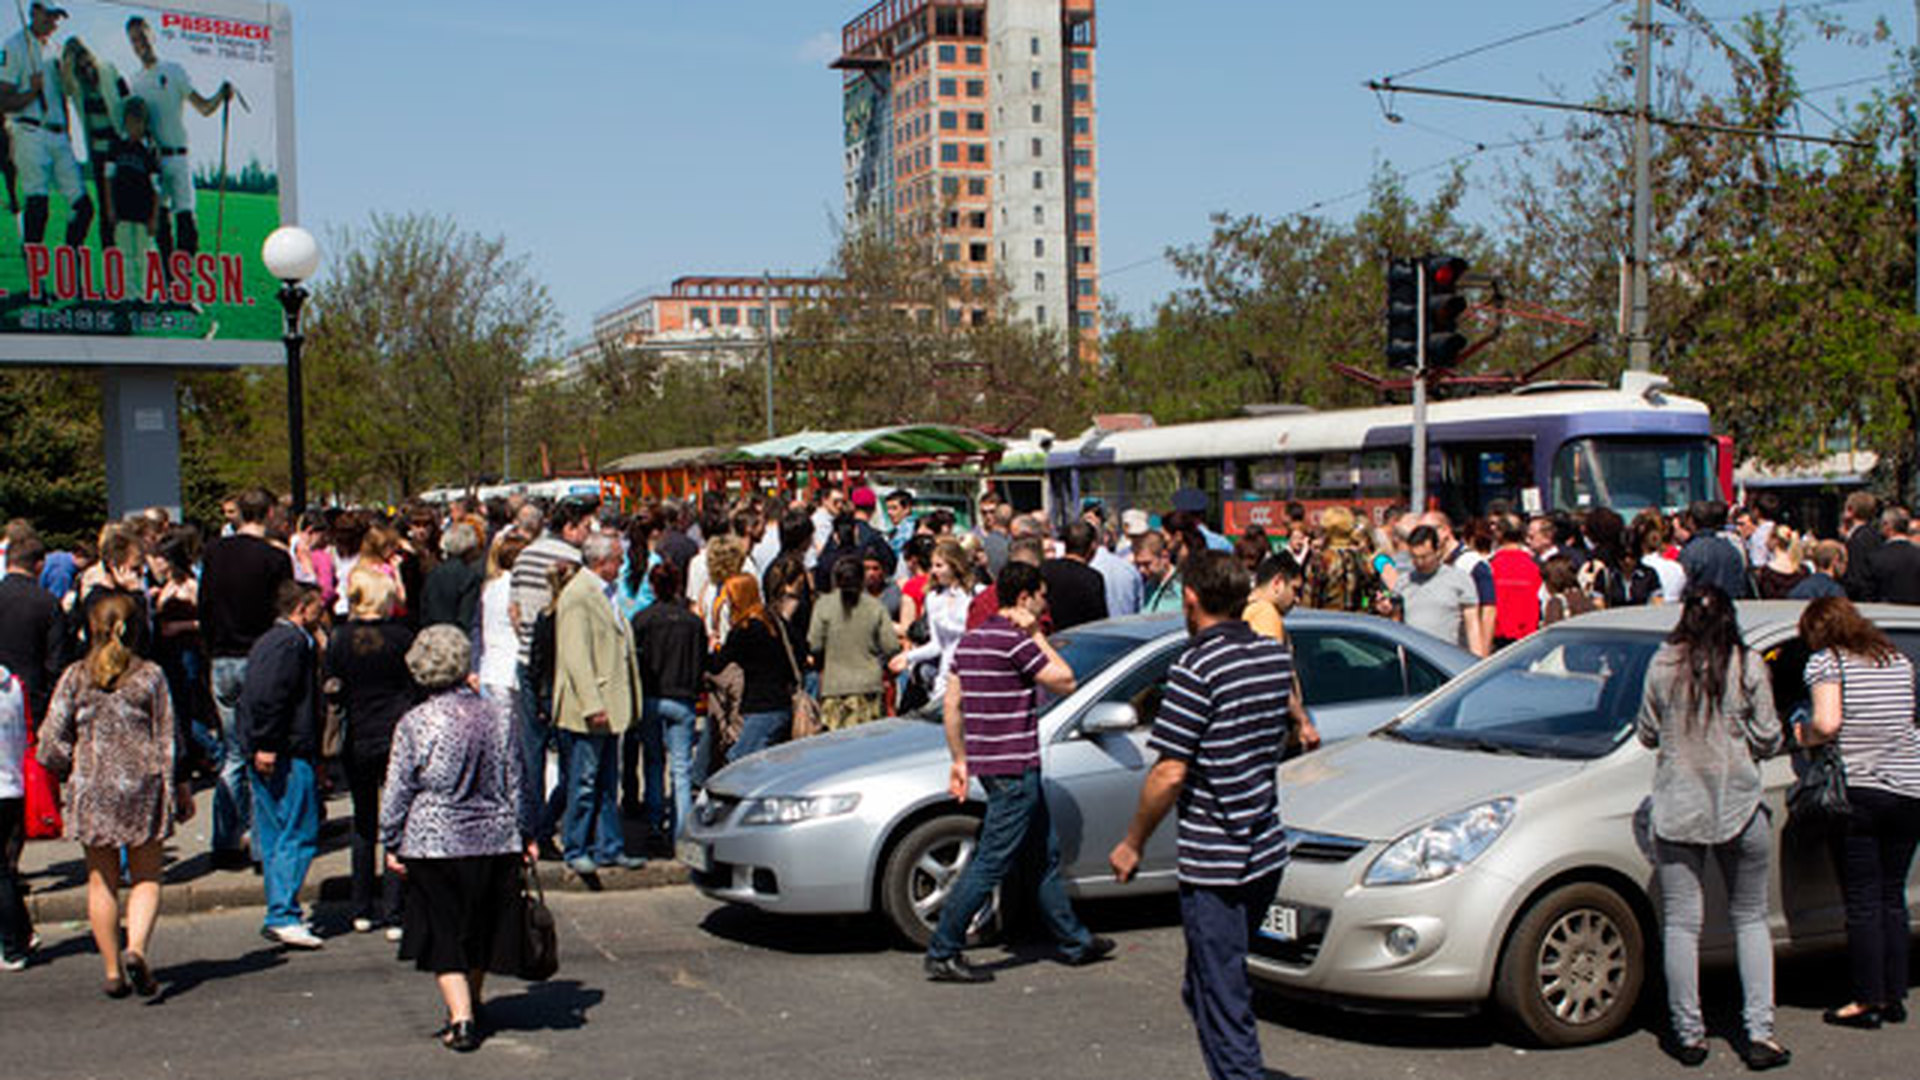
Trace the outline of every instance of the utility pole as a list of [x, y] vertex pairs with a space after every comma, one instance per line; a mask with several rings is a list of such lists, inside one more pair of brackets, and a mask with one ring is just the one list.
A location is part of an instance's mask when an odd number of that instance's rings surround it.
[[1410, 467], [1411, 509], [1416, 515], [1424, 513], [1427, 507], [1428, 454], [1427, 405], [1428, 392], [1427, 273], [1424, 258], [1416, 275], [1418, 323], [1416, 365], [1412, 381], [1413, 428]]
[[500, 482], [504, 484], [510, 482], [510, 406], [511, 388], [503, 389], [502, 410], [502, 452]]
[[774, 325], [774, 311], [772, 301], [772, 289], [770, 272], [763, 270], [763, 333], [766, 339], [765, 360], [765, 384], [766, 434], [769, 441], [777, 436], [775, 416], [774, 389], [775, 366]]
[[1649, 277], [1651, 199], [1650, 156], [1652, 0], [1639, 0], [1634, 28], [1636, 36], [1636, 96], [1634, 122], [1634, 183], [1631, 271], [1632, 279], [1629, 331], [1629, 368], [1634, 371], [1649, 371], [1651, 364]]

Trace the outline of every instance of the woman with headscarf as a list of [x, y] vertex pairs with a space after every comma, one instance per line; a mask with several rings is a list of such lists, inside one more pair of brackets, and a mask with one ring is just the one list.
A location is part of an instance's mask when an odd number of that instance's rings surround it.
[[405, 876], [407, 892], [400, 956], [435, 976], [448, 1016], [440, 1035], [445, 1046], [462, 1053], [477, 1049], [482, 1039], [478, 1018], [486, 974], [515, 974], [521, 961], [520, 889], [521, 862], [536, 859], [530, 804], [521, 782], [520, 754], [507, 709], [469, 689], [470, 646], [466, 635], [452, 626], [434, 625], [419, 633], [405, 657], [413, 679], [430, 696], [403, 716], [395, 730], [382, 798], [381, 837], [389, 869]]
[[742, 727], [728, 758], [735, 761], [789, 738], [792, 718], [792, 697], [796, 685], [794, 667], [787, 650], [785, 628], [762, 601], [760, 587], [751, 575], [740, 573], [728, 578], [720, 590], [721, 606], [729, 614], [730, 630], [724, 641], [716, 645], [708, 662], [709, 670], [717, 672], [737, 663], [745, 679], [741, 699]]

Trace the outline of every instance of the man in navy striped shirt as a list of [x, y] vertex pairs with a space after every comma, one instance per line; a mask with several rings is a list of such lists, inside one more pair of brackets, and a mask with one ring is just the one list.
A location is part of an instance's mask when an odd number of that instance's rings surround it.
[[970, 777], [979, 779], [989, 798], [975, 851], [945, 903], [923, 964], [932, 981], [970, 983], [991, 981], [992, 973], [970, 966], [961, 953], [970, 924], [1016, 860], [1026, 853], [1044, 860], [1037, 887], [1039, 912], [1069, 965], [1080, 966], [1103, 958], [1115, 947], [1111, 939], [1093, 936], [1074, 915], [1060, 873], [1060, 851], [1040, 782], [1040, 756], [1034, 694], [1036, 685], [1060, 697], [1073, 693], [1076, 684], [1072, 670], [1041, 633], [1041, 621], [1047, 610], [1045, 583], [1037, 566], [1009, 561], [996, 584], [1001, 606], [996, 614], [965, 635], [957, 645], [945, 698], [945, 729], [952, 760], [949, 789], [956, 800], [967, 800]]
[[1246, 570], [1227, 552], [1201, 552], [1182, 567], [1183, 606], [1193, 641], [1171, 670], [1148, 746], [1160, 755], [1144, 782], [1139, 808], [1125, 837], [1109, 857], [1118, 881], [1129, 882], [1138, 867], [1143, 847], [1168, 810], [1178, 804], [1180, 904], [1188, 952], [1183, 998], [1194, 1021], [1209, 1075], [1215, 1080], [1260, 1080], [1264, 1073], [1245, 965], [1250, 939], [1272, 903], [1288, 856], [1277, 802], [1277, 771], [1286, 745], [1293, 680], [1289, 650], [1282, 642], [1256, 634], [1241, 618], [1252, 583]]

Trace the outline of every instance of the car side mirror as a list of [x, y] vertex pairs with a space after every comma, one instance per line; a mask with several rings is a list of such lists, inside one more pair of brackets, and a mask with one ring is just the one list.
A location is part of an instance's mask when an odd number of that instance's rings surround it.
[[1128, 702], [1099, 702], [1090, 707], [1079, 722], [1082, 734], [1091, 735], [1122, 733], [1134, 730], [1140, 722], [1135, 706]]

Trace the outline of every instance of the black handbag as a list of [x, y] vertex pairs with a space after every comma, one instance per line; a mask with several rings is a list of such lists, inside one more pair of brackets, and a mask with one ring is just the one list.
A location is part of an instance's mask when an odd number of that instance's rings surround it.
[[1812, 819], [1831, 823], [1845, 818], [1850, 812], [1844, 763], [1836, 743], [1824, 743], [1808, 749], [1806, 767], [1796, 778], [1787, 795], [1788, 812], [1795, 817]]
[[523, 869], [522, 922], [522, 944], [518, 975], [521, 979], [532, 982], [549, 980], [559, 969], [556, 922], [544, 899], [544, 892], [535, 866], [528, 864]]

